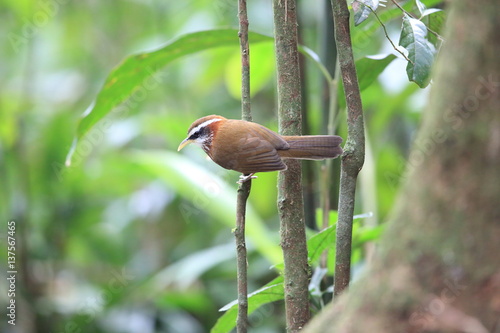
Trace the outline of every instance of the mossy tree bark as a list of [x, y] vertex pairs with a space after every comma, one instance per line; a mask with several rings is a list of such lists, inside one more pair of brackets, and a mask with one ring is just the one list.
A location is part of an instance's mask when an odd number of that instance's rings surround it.
[[[284, 257], [285, 303], [287, 328], [287, 332], [296, 332], [302, 329], [310, 317], [308, 288], [310, 272], [308, 264], [301, 179], [301, 165], [299, 160], [286, 160], [287, 170], [279, 173], [278, 186], [278, 207], [280, 218], [281, 245]], [[301, 92], [299, 62], [299, 58], [297, 46], [298, 41], [296, 4], [294, 0], [273, 0], [275, 41], [278, 87], [278, 106], [280, 135], [301, 135]]]
[[498, 7], [496, 0], [457, 0], [450, 3], [450, 12], [445, 44], [437, 64], [430, 102], [419, 134], [408, 161], [408, 176], [381, 242], [379, 254], [364, 276], [333, 304], [324, 310], [304, 331], [311, 332], [498, 332], [500, 313], [500, 271], [498, 255], [500, 251], [500, 100], [500, 22], [496, 14]]

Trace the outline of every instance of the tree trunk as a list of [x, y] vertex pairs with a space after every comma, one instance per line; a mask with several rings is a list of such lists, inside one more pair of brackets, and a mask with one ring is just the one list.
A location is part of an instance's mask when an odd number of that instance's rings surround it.
[[451, 1], [446, 43], [436, 67], [435, 82], [432, 89], [430, 102], [420, 132], [408, 161], [408, 176], [383, 237], [377, 259], [362, 278], [344, 295], [315, 318], [304, 331], [311, 332], [499, 332], [500, 326], [500, 200], [500, 21], [497, 16], [498, 9], [496, 1]]
[[[280, 229], [281, 243], [284, 259], [284, 281], [286, 321], [288, 333], [298, 332], [302, 329], [310, 318], [308, 285], [310, 274], [310, 269], [308, 264], [301, 180], [301, 164], [299, 160], [287, 159], [285, 163], [289, 169], [279, 172], [278, 181], [278, 209], [280, 217]], [[281, 135], [301, 135], [301, 94], [299, 60], [297, 45], [298, 38], [297, 27], [297, 9], [295, 0], [274, 0], [273, 5], [278, 95], [279, 128]]]

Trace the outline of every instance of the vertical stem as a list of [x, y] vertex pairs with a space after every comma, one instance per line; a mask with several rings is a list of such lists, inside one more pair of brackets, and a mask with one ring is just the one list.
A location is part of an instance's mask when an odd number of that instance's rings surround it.
[[245, 238], [245, 224], [246, 202], [250, 192], [251, 184], [251, 180], [250, 180], [240, 185], [238, 189], [237, 202], [237, 216], [235, 233], [237, 256], [237, 272], [238, 304], [237, 327], [237, 333], [243, 333], [247, 332], [248, 318], [248, 300], [247, 296], [248, 292], [247, 279], [247, 258]]
[[[248, 324], [248, 297], [247, 268], [247, 255], [245, 239], [245, 227], [246, 203], [250, 193], [251, 187], [251, 178], [249, 180], [241, 184], [238, 189], [237, 196], [237, 210], [235, 235], [237, 255], [238, 306], [237, 325], [237, 333], [246, 333]], [[250, 64], [249, 59], [248, 24], [246, 0], [238, 0], [239, 31], [241, 58], [242, 84], [241, 92], [242, 114], [242, 120], [252, 121], [250, 103]]]
[[242, 83], [242, 87], [241, 91], [242, 93], [241, 99], [242, 103], [242, 119], [248, 121], [252, 120], [251, 112], [250, 95], [250, 67], [249, 52], [248, 29], [249, 24], [247, 14], [246, 0], [238, 0], [239, 33], [240, 42], [241, 58]]
[[339, 217], [337, 227], [336, 258], [334, 289], [334, 295], [338, 295], [348, 287], [350, 278], [351, 258], [352, 225], [354, 209], [356, 184], [357, 176], [363, 165], [365, 145], [362, 105], [352, 50], [349, 23], [349, 11], [345, 0], [331, 0], [332, 5], [336, 39], [339, 61], [346, 99], [348, 134], [342, 158], [341, 169], [339, 207]]
[[[287, 332], [297, 332], [302, 329], [310, 318], [308, 285], [310, 273], [307, 258], [307, 248], [305, 232], [302, 190], [301, 183], [301, 165], [299, 160], [286, 160], [288, 170], [279, 173], [278, 184], [278, 207], [280, 218], [281, 245], [284, 257], [284, 280]], [[274, 26], [278, 88], [278, 104], [280, 135], [301, 135], [301, 92], [299, 62], [297, 44], [298, 40], [296, 6], [295, 0], [273, 0]]]

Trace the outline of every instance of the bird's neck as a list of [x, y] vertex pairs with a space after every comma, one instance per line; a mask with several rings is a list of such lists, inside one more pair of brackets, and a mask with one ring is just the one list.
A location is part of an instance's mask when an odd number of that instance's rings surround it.
[[221, 121], [216, 121], [211, 123], [208, 125], [209, 131], [207, 131], [207, 135], [204, 138], [201, 144], [201, 148], [211, 157], [212, 157], [212, 144], [222, 122], [223, 124], [224, 120], [219, 120]]

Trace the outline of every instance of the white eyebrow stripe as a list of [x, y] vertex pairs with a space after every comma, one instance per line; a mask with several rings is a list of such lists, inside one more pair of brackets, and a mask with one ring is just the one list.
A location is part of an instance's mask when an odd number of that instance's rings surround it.
[[199, 130], [203, 127], [205, 127], [212, 123], [222, 120], [222, 119], [217, 118], [213, 118], [213, 119], [208, 120], [202, 123], [194, 128], [189, 132], [188, 137], [190, 137]]

